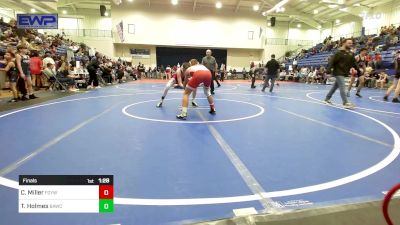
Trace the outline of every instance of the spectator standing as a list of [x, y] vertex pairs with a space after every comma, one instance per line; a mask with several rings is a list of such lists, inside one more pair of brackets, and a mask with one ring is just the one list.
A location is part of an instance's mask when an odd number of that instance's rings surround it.
[[223, 82], [224, 82], [224, 81], [226, 74], [226, 65], [223, 63], [222, 62], [220, 69], [220, 75], [221, 73], [220, 77], [220, 81]]
[[15, 64], [14, 59], [15, 61], [15, 54], [11, 51], [7, 51], [9, 52], [6, 52], [4, 57], [5, 59], [5, 68], [1, 68], [0, 70], [1, 70], [5, 71], [9, 79], [10, 83], [10, 88], [12, 92], [14, 98], [8, 101], [9, 103], [18, 101], [18, 94], [16, 86], [18, 77], [18, 71]]
[[266, 70], [266, 75], [263, 88], [262, 87], [262, 92], [265, 92], [266, 87], [270, 86], [269, 85], [269, 82], [271, 79], [270, 90], [268, 91], [272, 92], [273, 90], [275, 81], [279, 72], [280, 67], [279, 63], [275, 60], [275, 56], [273, 53], [271, 56], [271, 60], [267, 62], [266, 66], [265, 67], [267, 71]]
[[394, 61], [395, 65], [395, 76], [392, 84], [387, 91], [383, 99], [386, 101], [388, 101], [389, 96], [393, 90], [395, 93], [392, 102], [397, 103], [399, 103], [400, 102], [398, 98], [400, 93], [400, 81], [399, 83], [400, 75], [400, 50], [398, 51]]
[[91, 60], [94, 56], [95, 58], [96, 53], [96, 49], [94, 48], [90, 48], [89, 51], [89, 57]]
[[[16, 60], [16, 64], [19, 74], [20, 78], [24, 80], [27, 88], [27, 94], [29, 95], [29, 99], [33, 99], [38, 98], [34, 95], [32, 85], [32, 78], [30, 72], [30, 58], [27, 54], [28, 50], [26, 46], [24, 45], [18, 45], [17, 48]], [[28, 98], [24, 95], [21, 100], [27, 100]]]
[[330, 100], [337, 89], [339, 88], [344, 107], [348, 109], [353, 109], [354, 105], [348, 101], [345, 88], [345, 77], [348, 77], [350, 68], [355, 68], [359, 74], [360, 73], [358, 65], [355, 59], [354, 54], [350, 51], [353, 45], [352, 39], [345, 39], [342, 44], [342, 47], [332, 56], [328, 65], [327, 73], [332, 73], [335, 78], [335, 82], [326, 97], [325, 102], [329, 104], [333, 104]]
[[98, 88], [98, 83], [97, 70], [99, 69], [100, 63], [102, 56], [101, 54], [97, 52], [95, 55], [95, 57], [91, 61], [87, 67], [88, 72], [89, 74], [88, 89], [93, 88]]
[[293, 71], [297, 71], [297, 67], [298, 63], [296, 57], [293, 61], [292, 65], [293, 67]]
[[32, 77], [32, 86], [37, 90], [43, 85], [42, 78], [42, 64], [43, 64], [42, 60], [39, 56], [37, 51], [33, 51], [31, 52], [30, 65], [30, 70]]

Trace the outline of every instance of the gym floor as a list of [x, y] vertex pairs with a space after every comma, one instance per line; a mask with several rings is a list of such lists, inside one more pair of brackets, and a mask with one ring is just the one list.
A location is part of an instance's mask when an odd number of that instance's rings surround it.
[[[399, 104], [382, 101], [383, 90], [363, 89], [363, 99], [353, 96], [349, 99], [357, 106], [355, 110], [346, 110], [339, 106], [341, 102], [339, 92], [335, 93], [333, 101], [339, 105], [326, 105], [321, 102], [331, 86], [283, 83], [272, 93], [262, 93], [260, 87], [251, 90], [249, 82], [224, 82], [216, 91], [215, 99], [217, 115], [209, 115], [207, 101], [200, 87], [197, 96], [198, 108], [190, 108], [187, 122], [175, 119], [180, 110], [182, 90], [171, 89], [162, 108], [155, 107], [160, 98], [165, 83], [153, 81], [141, 81], [91, 91], [0, 113], [0, 140], [3, 146], [0, 152], [0, 197], [2, 204], [0, 212], [1, 224], [31, 225], [76, 224], [99, 225], [122, 224], [152, 225], [157, 224], [181, 224], [221, 218], [232, 217], [234, 209], [253, 208], [259, 212], [269, 212], [382, 199], [385, 192], [400, 179], [400, 111]], [[115, 210], [110, 214], [18, 214], [18, 178], [19, 174], [114, 174]]]

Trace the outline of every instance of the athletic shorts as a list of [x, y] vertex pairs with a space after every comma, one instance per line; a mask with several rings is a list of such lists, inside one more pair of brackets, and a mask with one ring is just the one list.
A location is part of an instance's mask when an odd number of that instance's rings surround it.
[[211, 84], [212, 78], [211, 72], [208, 70], [199, 70], [201, 71], [197, 71], [193, 74], [192, 79], [190, 79], [187, 86], [188, 86], [188, 88], [193, 90], [197, 88], [201, 83], [203, 83], [205, 88], [209, 88]]
[[9, 81], [12, 83], [16, 83], [18, 78], [18, 74], [16, 73], [11, 73], [9, 77]]

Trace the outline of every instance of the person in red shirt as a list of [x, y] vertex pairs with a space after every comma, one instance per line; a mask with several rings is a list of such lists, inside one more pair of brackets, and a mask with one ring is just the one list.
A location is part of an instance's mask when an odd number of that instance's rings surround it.
[[43, 64], [42, 60], [39, 56], [37, 51], [32, 51], [31, 55], [30, 64], [30, 70], [32, 77], [32, 83], [34, 87], [40, 88], [42, 85], [43, 84], [42, 79], [42, 64]]
[[376, 53], [374, 59], [375, 69], [381, 69], [382, 61], [382, 57], [380, 53]]

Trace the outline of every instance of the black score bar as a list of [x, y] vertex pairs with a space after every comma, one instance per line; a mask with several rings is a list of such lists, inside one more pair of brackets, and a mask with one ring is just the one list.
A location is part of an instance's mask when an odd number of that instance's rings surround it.
[[113, 175], [19, 175], [19, 185], [113, 185]]

